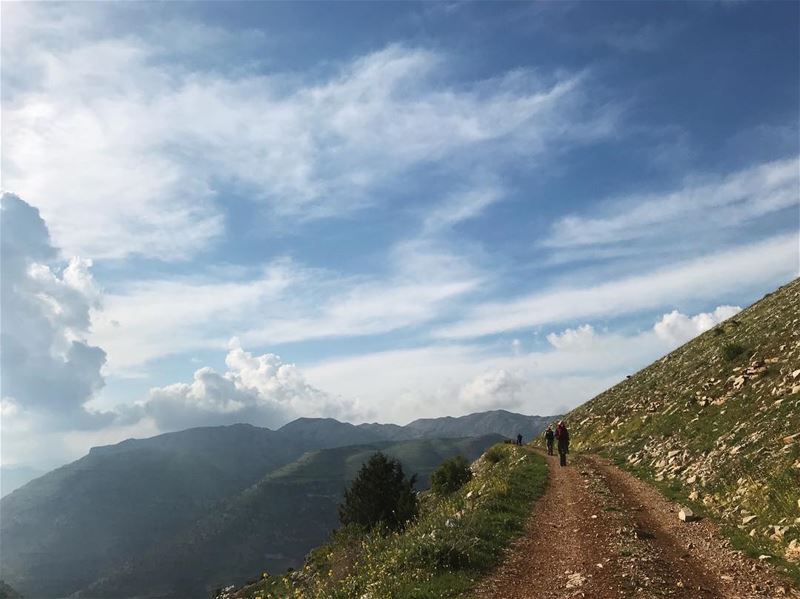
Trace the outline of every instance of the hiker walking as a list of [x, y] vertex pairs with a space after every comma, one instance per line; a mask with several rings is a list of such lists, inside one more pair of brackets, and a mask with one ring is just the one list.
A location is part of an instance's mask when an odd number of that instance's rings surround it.
[[569, 433], [563, 421], [560, 421], [555, 431], [555, 438], [557, 439], [559, 456], [560, 456], [560, 466], [567, 466], [566, 457], [569, 447]]
[[548, 426], [545, 433], [545, 437], [547, 449], [547, 454], [551, 456], [553, 455], [553, 447], [555, 434], [551, 426]]
[[523, 437], [522, 434], [518, 434], [517, 437], [517, 444], [518, 446], [522, 446], [522, 441]]

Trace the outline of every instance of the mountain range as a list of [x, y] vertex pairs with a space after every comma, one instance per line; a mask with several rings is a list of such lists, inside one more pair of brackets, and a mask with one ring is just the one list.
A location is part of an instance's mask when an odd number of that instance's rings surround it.
[[0, 536], [3, 546], [0, 576], [27, 597], [176, 597], [195, 596], [222, 582], [238, 582], [264, 566], [280, 570], [300, 564], [307, 551], [324, 541], [336, 524], [336, 509], [345, 488], [365, 459], [375, 451], [381, 450], [400, 458], [409, 473], [418, 473], [423, 488], [431, 471], [445, 459], [459, 453], [472, 460], [501, 437], [536, 435], [553, 419], [495, 411], [461, 417], [419, 420], [404, 426], [385, 424], [354, 425], [330, 419], [300, 418], [275, 431], [245, 424], [191, 429], [94, 448], [83, 458], [35, 479], [0, 500]]

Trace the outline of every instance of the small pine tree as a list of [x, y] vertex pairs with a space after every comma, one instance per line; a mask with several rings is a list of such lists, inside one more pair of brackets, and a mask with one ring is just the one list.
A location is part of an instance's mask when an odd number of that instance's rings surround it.
[[416, 475], [406, 478], [399, 460], [389, 458], [381, 452], [376, 452], [361, 468], [350, 488], [345, 491], [344, 501], [339, 508], [339, 518], [342, 525], [355, 524], [370, 530], [380, 523], [393, 531], [402, 529], [408, 521], [416, 516], [418, 509], [418, 500], [413, 487], [416, 481]]
[[457, 455], [441, 464], [431, 475], [431, 483], [433, 491], [439, 494], [449, 494], [459, 489], [472, 478], [472, 473], [470, 469], [469, 464], [463, 456]]

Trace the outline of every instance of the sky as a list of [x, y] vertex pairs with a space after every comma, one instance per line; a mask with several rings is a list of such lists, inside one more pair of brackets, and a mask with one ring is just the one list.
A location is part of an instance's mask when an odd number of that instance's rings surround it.
[[394, 422], [496, 409], [543, 415], [563, 413], [798, 276], [800, 215], [800, 5], [792, 2], [710, 2], [382, 3], [2, 3], [2, 21], [2, 464], [46, 468], [80, 457], [92, 446], [197, 426], [244, 422], [275, 428], [299, 416], [333, 417], [350, 422]]

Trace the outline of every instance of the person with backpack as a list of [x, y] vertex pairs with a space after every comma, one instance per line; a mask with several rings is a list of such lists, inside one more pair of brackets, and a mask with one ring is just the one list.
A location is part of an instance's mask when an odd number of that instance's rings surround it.
[[553, 455], [554, 433], [551, 426], [548, 426], [545, 433], [545, 437], [547, 450], [547, 454], [551, 456]]
[[522, 434], [518, 434], [517, 437], [517, 443], [515, 443], [519, 446], [522, 446], [522, 442], [523, 438]]
[[560, 458], [560, 466], [567, 466], [566, 456], [569, 449], [569, 442], [570, 440], [569, 433], [566, 426], [563, 421], [560, 421], [554, 434], [558, 444], [558, 450]]

